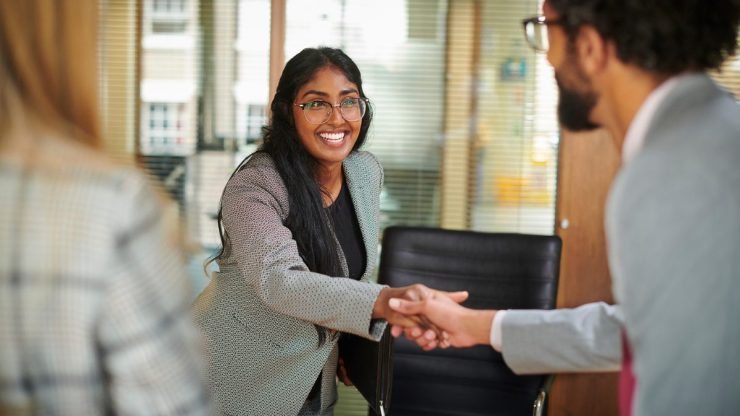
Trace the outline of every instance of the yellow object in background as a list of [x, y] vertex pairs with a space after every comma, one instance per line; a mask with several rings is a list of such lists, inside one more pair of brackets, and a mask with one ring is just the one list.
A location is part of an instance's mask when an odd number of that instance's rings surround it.
[[495, 186], [494, 192], [496, 199], [496, 203], [502, 205], [520, 205], [541, 206], [550, 204], [551, 200], [551, 196], [547, 189], [542, 186], [542, 184], [532, 180], [528, 177], [514, 176], [499, 176], [494, 180]]

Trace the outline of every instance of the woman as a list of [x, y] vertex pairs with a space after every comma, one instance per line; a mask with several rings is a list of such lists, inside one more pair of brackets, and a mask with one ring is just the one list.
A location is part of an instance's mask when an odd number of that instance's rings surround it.
[[[388, 308], [389, 297], [425, 297], [433, 291], [422, 286], [391, 289], [369, 282], [377, 257], [379, 199], [383, 179], [381, 166], [372, 154], [357, 150], [364, 143], [372, 117], [358, 68], [350, 58], [337, 48], [305, 49], [285, 64], [272, 105], [272, 121], [265, 129], [263, 146], [237, 169], [225, 186], [219, 218], [223, 247], [217, 258], [220, 270], [196, 301], [196, 318], [206, 334], [211, 356], [210, 377], [215, 395], [225, 415], [330, 415], [336, 400], [337, 342], [339, 332], [347, 332], [378, 341], [387, 322], [408, 326], [414, 323]], [[454, 296], [461, 301], [462, 293]]]
[[170, 243], [159, 202], [143, 175], [133, 169], [115, 164], [103, 154], [98, 109], [96, 46], [98, 2], [93, 0], [66, 1], [26, 0], [19, 2], [0, 1], [0, 207], [0, 414], [79, 415], [163, 415], [208, 414], [210, 407], [194, 325], [186, 311], [191, 299], [180, 251]]

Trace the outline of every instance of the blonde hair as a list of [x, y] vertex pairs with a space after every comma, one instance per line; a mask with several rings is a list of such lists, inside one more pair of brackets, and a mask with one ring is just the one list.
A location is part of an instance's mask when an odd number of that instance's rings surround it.
[[0, 0], [0, 142], [4, 134], [18, 123], [20, 117], [61, 133], [60, 136], [67, 137], [95, 148], [101, 147], [101, 138], [98, 102], [97, 49], [97, 0], [30, 0], [14, 1]]

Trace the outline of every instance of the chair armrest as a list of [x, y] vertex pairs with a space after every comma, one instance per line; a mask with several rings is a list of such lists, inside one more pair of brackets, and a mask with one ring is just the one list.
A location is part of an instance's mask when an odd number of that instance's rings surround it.
[[546, 412], [545, 405], [546, 407], [547, 396], [554, 379], [554, 375], [549, 375], [546, 379], [539, 391], [539, 392], [533, 404], [533, 416], [543, 416]]

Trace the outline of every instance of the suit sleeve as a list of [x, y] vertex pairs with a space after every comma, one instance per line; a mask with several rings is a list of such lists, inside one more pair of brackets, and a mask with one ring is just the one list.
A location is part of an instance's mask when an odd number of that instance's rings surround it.
[[376, 284], [361, 282], [350, 279], [333, 277], [311, 272], [303, 261], [291, 232], [283, 223], [286, 208], [279, 201], [287, 199], [279, 192], [286, 192], [275, 170], [262, 166], [246, 167], [227, 187], [223, 201], [223, 222], [231, 243], [232, 256], [246, 284], [266, 306], [277, 312], [339, 331], [348, 332], [376, 340], [382, 335], [382, 326], [371, 324], [372, 309], [382, 287]]
[[622, 359], [621, 336], [623, 317], [619, 307], [600, 302], [588, 304], [572, 309], [540, 310], [508, 310], [502, 321], [502, 337], [503, 357], [508, 366], [517, 374], [529, 374], [600, 371], [615, 371], [620, 368]]

